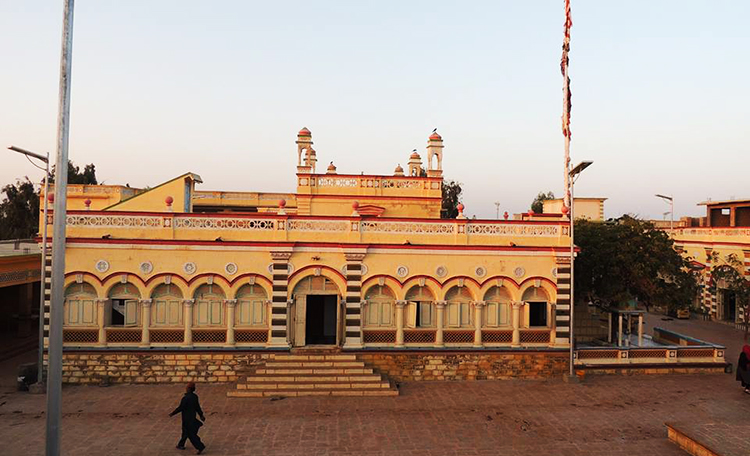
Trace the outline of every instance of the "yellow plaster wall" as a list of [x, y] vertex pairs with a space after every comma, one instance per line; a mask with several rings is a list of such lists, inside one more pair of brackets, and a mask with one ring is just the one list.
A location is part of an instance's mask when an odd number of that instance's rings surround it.
[[[196, 176], [189, 173], [142, 192], [133, 197], [108, 208], [108, 210], [119, 211], [150, 212], [164, 212], [168, 210], [165, 201], [167, 197], [173, 197], [173, 202], [171, 211], [176, 213], [189, 212], [191, 210], [185, 211], [185, 188], [186, 184], [190, 186], [190, 192], [194, 191], [194, 182], [201, 182]], [[192, 207], [192, 199], [189, 206]]]
[[[595, 221], [604, 221], [604, 198], [574, 198], [574, 215], [576, 219], [583, 218]], [[546, 213], [557, 214], [561, 213], [563, 202], [562, 198], [543, 201], [543, 212]]]

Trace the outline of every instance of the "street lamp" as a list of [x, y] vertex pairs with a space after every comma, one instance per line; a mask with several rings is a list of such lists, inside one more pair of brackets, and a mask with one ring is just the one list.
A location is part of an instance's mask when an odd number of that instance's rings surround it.
[[578, 175], [579, 175], [594, 162], [592, 161], [584, 161], [576, 165], [573, 169], [569, 171], [570, 201], [570, 209], [569, 213], [570, 217], [570, 282], [570, 317], [569, 324], [570, 344], [569, 359], [570, 371], [569, 373], [570, 377], [574, 377], [574, 315], [575, 311], [574, 302], [574, 215], [574, 184]]
[[[24, 155], [28, 158], [30, 157], [44, 162], [46, 166], [44, 182], [44, 201], [43, 220], [42, 243], [41, 278], [39, 312], [39, 321], [37, 372], [37, 383], [43, 386], [43, 355], [44, 329], [46, 269], [47, 247], [47, 228], [48, 206], [48, 188], [49, 166], [49, 152], [45, 156], [11, 145], [7, 149]], [[38, 168], [43, 169], [37, 165], [32, 162], [32, 164]]]
[[674, 218], [673, 197], [659, 194], [654, 195], [661, 199], [670, 204], [670, 212], [671, 216], [670, 225], [670, 234], [673, 229]]

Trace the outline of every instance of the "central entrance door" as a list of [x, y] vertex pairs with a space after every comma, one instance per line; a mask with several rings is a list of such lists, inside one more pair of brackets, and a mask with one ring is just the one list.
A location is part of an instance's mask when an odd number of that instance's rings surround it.
[[289, 308], [287, 327], [290, 344], [294, 347], [301, 347], [313, 345], [340, 345], [344, 339], [344, 306], [338, 287], [328, 277], [316, 275], [304, 278], [295, 286], [292, 294], [293, 298]]
[[306, 341], [306, 345], [335, 345], [337, 341], [337, 297], [333, 295], [308, 295], [306, 301], [306, 321], [305, 325]]

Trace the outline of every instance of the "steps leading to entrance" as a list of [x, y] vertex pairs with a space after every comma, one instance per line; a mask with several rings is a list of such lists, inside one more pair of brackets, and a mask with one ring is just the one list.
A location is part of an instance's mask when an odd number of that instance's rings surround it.
[[264, 364], [257, 367], [237, 383], [236, 389], [227, 393], [228, 397], [270, 397], [274, 396], [285, 397], [314, 396], [398, 396], [398, 389], [386, 378], [357, 359], [356, 355], [342, 354], [324, 354], [319, 351], [310, 351], [309, 355], [297, 350], [291, 354], [273, 354]]

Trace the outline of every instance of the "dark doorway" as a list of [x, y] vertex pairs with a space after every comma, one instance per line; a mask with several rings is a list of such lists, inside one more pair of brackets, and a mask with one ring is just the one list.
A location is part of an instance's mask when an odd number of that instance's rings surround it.
[[729, 290], [722, 290], [723, 312], [723, 316], [725, 321], [729, 321], [734, 322], [736, 319], [736, 297], [734, 292]]
[[307, 295], [306, 312], [305, 339], [306, 345], [336, 345], [337, 316], [337, 297], [334, 295]]

